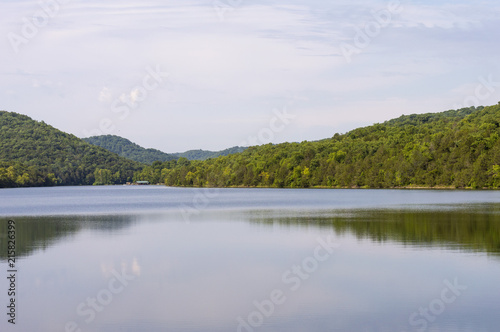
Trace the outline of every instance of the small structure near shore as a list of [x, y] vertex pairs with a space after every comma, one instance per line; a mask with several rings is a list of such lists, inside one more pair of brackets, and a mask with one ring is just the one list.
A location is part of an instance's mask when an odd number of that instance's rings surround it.
[[149, 181], [136, 181], [135, 184], [138, 185], [148, 185], [150, 184]]

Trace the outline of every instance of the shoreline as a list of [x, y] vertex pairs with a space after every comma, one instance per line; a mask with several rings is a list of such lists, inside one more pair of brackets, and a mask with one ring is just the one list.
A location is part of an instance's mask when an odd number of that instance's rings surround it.
[[155, 184], [122, 184], [100, 185], [74, 185], [42, 186], [20, 187], [8, 187], [0, 188], [0, 190], [5, 189], [39, 188], [73, 187], [104, 187], [123, 186], [138, 187], [159, 186], [163, 186], [171, 188], [193, 188], [220, 189], [224, 188], [233, 189], [279, 189], [331, 189], [354, 190], [438, 190], [461, 191], [495, 191], [500, 190], [500, 188], [490, 188], [486, 187], [480, 188], [465, 187], [445, 186], [420, 186], [416, 185], [380, 188], [364, 186], [355, 186], [345, 187], [337, 186], [334, 187], [328, 186], [292, 187], [259, 186], [246, 186], [242, 185], [234, 186], [223, 186], [219, 187], [213, 186], [171, 186], [160, 183]]
[[[412, 186], [390, 187], [385, 188], [363, 187], [356, 186], [350, 187], [338, 187], [322, 186], [300, 187], [285, 187], [263, 186], [225, 186], [221, 187], [207, 186], [169, 186], [165, 185], [166, 187], [177, 188], [197, 188], [220, 189], [225, 188], [232, 189], [230, 188], [237, 189], [239, 188], [244, 189], [310, 189], [331, 189], [354, 190], [438, 190], [475, 191], [495, 191], [500, 190], [500, 188], [478, 188], [466, 187], [444, 186], [436, 186], [432, 187], [420, 186]], [[161, 183], [156, 185], [162, 185]]]

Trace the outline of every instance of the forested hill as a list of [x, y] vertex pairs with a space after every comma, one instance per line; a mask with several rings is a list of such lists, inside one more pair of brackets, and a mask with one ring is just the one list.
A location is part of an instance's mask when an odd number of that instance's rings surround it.
[[346, 188], [359, 187], [374, 188], [415, 187], [498, 188], [500, 184], [500, 105], [487, 107], [469, 108], [453, 111], [403, 116], [383, 123], [353, 130], [343, 135], [335, 134], [332, 138], [314, 142], [271, 144], [249, 148], [242, 153], [208, 160], [203, 162], [182, 160], [158, 164], [147, 172], [136, 173], [136, 179], [152, 177], [169, 185], [186, 186], [259, 186], [282, 187], [333, 187]]
[[183, 186], [259, 186], [300, 188], [304, 187], [369, 188], [415, 187], [500, 188], [500, 104], [488, 107], [469, 108], [453, 111], [403, 116], [383, 123], [356, 129], [344, 134], [336, 134], [331, 138], [313, 142], [271, 144], [248, 148], [242, 152], [201, 161], [182, 158], [146, 165], [123, 158], [100, 147], [92, 145], [74, 136], [20, 114], [0, 111], [0, 187], [88, 184], [115, 184], [127, 181], [146, 180], [152, 183], [164, 182], [168, 185]]
[[204, 160], [241, 152], [246, 148], [237, 146], [220, 151], [194, 150], [190, 150], [185, 152], [168, 154], [156, 149], [146, 148], [140, 146], [127, 139], [113, 135], [100, 135], [82, 139], [89, 143], [102, 147], [123, 157], [150, 165], [154, 162], [157, 161], [163, 162], [180, 158], [185, 158], [189, 160]]
[[162, 162], [170, 160], [177, 159], [177, 157], [163, 152], [159, 150], [150, 148], [144, 148], [134, 143], [127, 139], [114, 135], [103, 135], [99, 136], [95, 136], [87, 138], [83, 138], [83, 140], [89, 143], [103, 148], [109, 151], [117, 154], [123, 157], [139, 162], [147, 164], [151, 164], [155, 161], [159, 161]]
[[112, 183], [123, 183], [132, 179], [134, 171], [140, 170], [143, 166], [139, 163], [123, 158], [102, 148], [87, 143], [73, 135], [62, 132], [43, 122], [38, 122], [24, 115], [0, 110], [0, 187], [35, 186], [54, 185], [58, 184], [65, 185]]
[[177, 153], [171, 154], [177, 158], [185, 158], [189, 160], [206, 160], [212, 158], [216, 158], [220, 156], [226, 156], [232, 154], [243, 152], [247, 148], [243, 147], [236, 146], [224, 150], [218, 151], [196, 150], [191, 150], [181, 153]]

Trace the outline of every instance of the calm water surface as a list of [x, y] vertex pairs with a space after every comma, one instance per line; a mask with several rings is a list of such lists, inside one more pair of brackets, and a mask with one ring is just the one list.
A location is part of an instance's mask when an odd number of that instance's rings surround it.
[[[7, 189], [0, 190], [0, 283], [1, 331], [310, 331], [500, 331], [500, 191], [362, 190], [190, 189], [155, 186], [114, 186]], [[10, 218], [16, 221], [17, 278], [16, 326], [7, 323], [7, 222]]]

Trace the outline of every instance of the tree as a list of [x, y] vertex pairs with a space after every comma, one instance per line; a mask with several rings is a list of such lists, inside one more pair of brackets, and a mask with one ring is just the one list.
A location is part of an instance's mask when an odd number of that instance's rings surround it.
[[92, 185], [109, 185], [113, 184], [113, 177], [111, 171], [107, 169], [98, 169], [100, 168], [96, 169], [94, 173], [95, 181]]

